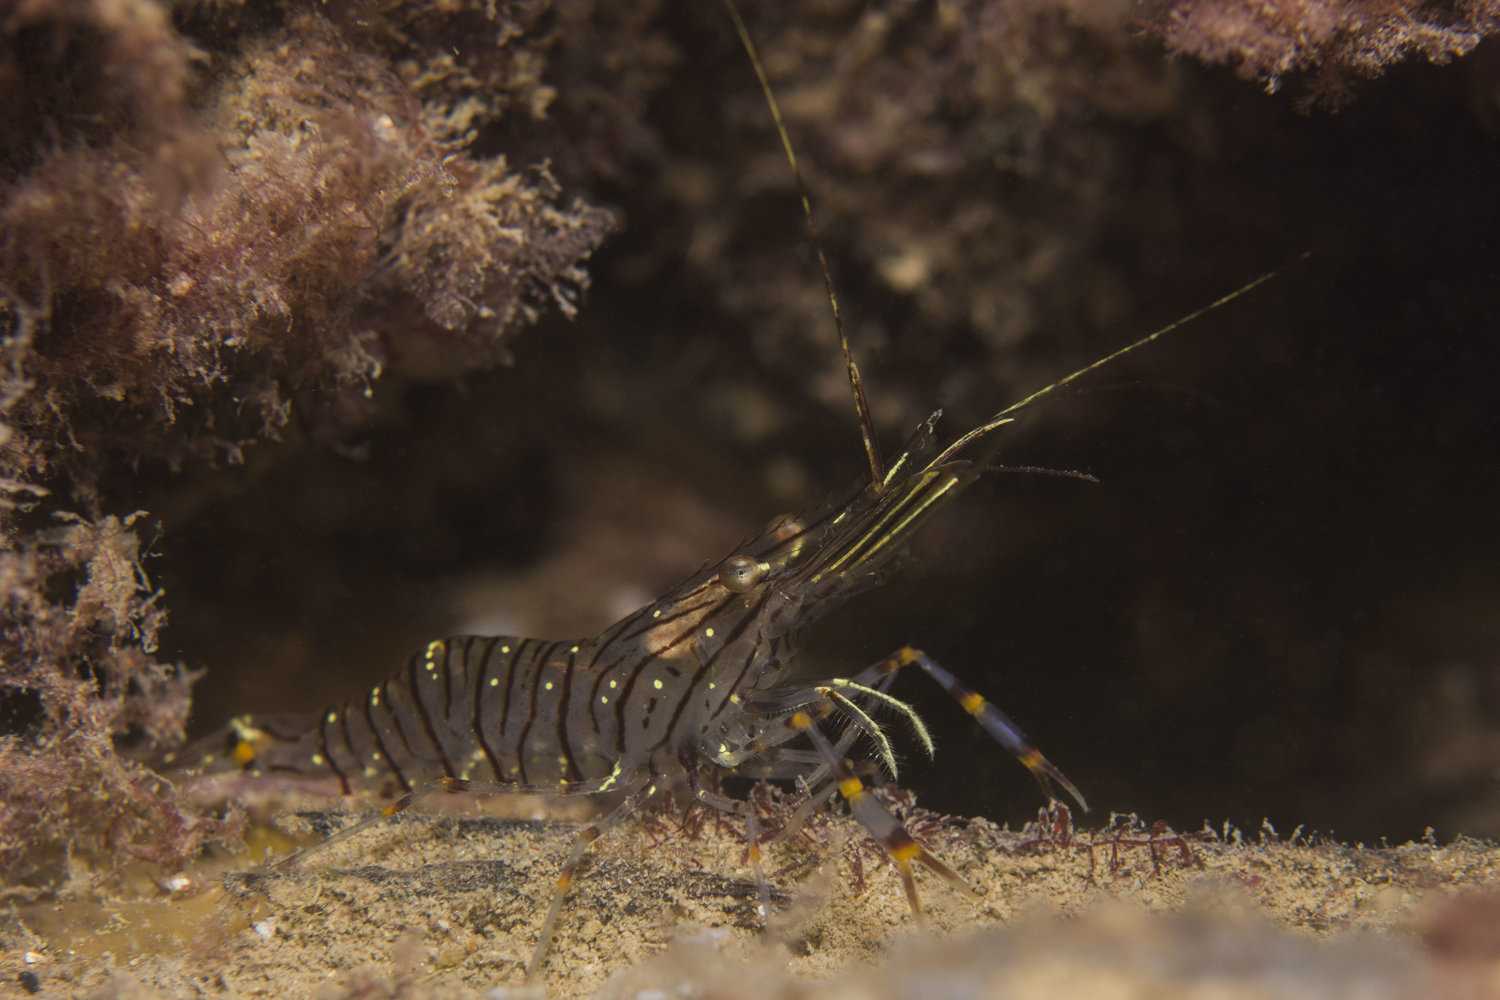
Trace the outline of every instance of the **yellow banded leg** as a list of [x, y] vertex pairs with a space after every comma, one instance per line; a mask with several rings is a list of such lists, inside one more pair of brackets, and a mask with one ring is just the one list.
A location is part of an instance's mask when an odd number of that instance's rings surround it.
[[921, 863], [947, 881], [971, 900], [977, 901], [980, 897], [967, 883], [914, 839], [895, 816], [864, 788], [863, 784], [821, 731], [811, 715], [800, 712], [788, 717], [787, 726], [806, 733], [816, 749], [824, 756], [839, 792], [848, 802], [854, 816], [895, 862], [913, 915], [921, 918], [922, 909], [913, 874], [912, 862]]
[[572, 884], [574, 875], [585, 854], [594, 842], [637, 811], [658, 789], [653, 781], [641, 787], [641, 782], [650, 780], [649, 775], [634, 782], [637, 787], [627, 798], [603, 817], [579, 833], [565, 861], [536, 945], [525, 971], [526, 982], [534, 982], [554, 935], [564, 901]]
[[460, 792], [468, 790], [466, 782], [451, 778], [440, 778], [426, 781], [407, 792], [389, 805], [334, 833], [324, 839], [272, 864], [271, 869], [277, 872], [287, 872], [310, 857], [383, 821], [406, 811], [419, 802], [438, 792]]
[[915, 665], [941, 684], [980, 725], [1030, 771], [1049, 800], [1057, 801], [1059, 788], [1073, 798], [1084, 811], [1089, 810], [1086, 801], [1074, 784], [1032, 744], [1018, 725], [1005, 713], [920, 650], [910, 647], [904, 647], [858, 675], [853, 680], [878, 687], [889, 682], [889, 678], [904, 667]]
[[697, 768], [689, 768], [687, 772], [689, 785], [697, 800], [712, 808], [744, 818], [746, 822], [747, 856], [755, 877], [760, 898], [760, 914], [763, 921], [769, 919], [771, 906], [769, 886], [765, 878], [761, 858], [758, 823], [753, 798], [742, 801], [701, 787]]
[[424, 781], [387, 806], [318, 842], [275, 862], [271, 867], [273, 871], [286, 872], [308, 858], [387, 819], [403, 813], [435, 793], [516, 794], [587, 795], [608, 791], [615, 783], [617, 775], [583, 782], [565, 782], [554, 785], [524, 785], [502, 782], [474, 781], [450, 776]]

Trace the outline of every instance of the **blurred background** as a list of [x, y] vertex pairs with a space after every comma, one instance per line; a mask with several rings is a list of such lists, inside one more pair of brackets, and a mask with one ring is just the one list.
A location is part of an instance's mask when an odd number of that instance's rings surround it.
[[[1103, 813], [1119, 809], [1178, 826], [1308, 827], [1350, 842], [1500, 835], [1500, 434], [1496, 178], [1500, 173], [1500, 50], [1487, 43], [1448, 66], [1411, 58], [1374, 80], [1295, 71], [1279, 79], [1172, 56], [1126, 7], [755, 2], [744, 10], [785, 110], [887, 454], [934, 407], [954, 434], [1019, 397], [1275, 269], [1270, 282], [1030, 410], [1007, 437], [1003, 462], [1091, 473], [1100, 483], [1022, 473], [992, 475], [924, 532], [897, 578], [817, 625], [802, 660], [808, 675], [848, 675], [906, 642], [919, 646], [1005, 708]], [[592, 283], [573, 322], [551, 317], [507, 342], [512, 364], [476, 373], [406, 336], [400, 313], [378, 326], [390, 348], [366, 418], [330, 433], [294, 422], [280, 443], [246, 451], [244, 465], [122, 477], [110, 494], [160, 525], [147, 569], [171, 608], [160, 654], [208, 671], [195, 690], [195, 733], [240, 712], [319, 708], [391, 672], [430, 637], [468, 629], [563, 638], [590, 634], [734, 546], [778, 513], [809, 505], [862, 474], [863, 458], [825, 294], [789, 173], [746, 58], [718, 6], [680, 2], [580, 15], [564, 4], [520, 28], [516, 44], [547, 38], [545, 113], [496, 113], [476, 128], [470, 149], [549, 166], [563, 189], [611, 210], [618, 229], [588, 265]], [[1021, 823], [1043, 805], [1030, 779], [922, 677], [900, 684], [933, 728], [939, 755], [902, 773], [926, 808]]]

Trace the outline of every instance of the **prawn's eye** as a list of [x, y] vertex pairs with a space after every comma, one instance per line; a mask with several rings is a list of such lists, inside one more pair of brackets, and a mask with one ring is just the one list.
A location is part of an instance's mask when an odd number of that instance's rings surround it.
[[734, 593], [745, 593], [754, 588], [764, 577], [768, 567], [755, 559], [744, 555], [738, 555], [726, 560], [719, 573], [719, 582], [726, 589]]

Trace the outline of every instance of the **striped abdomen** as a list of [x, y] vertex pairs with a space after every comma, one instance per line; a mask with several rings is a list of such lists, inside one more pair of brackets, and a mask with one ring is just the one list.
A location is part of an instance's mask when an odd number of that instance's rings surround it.
[[496, 636], [459, 636], [432, 642], [397, 673], [358, 698], [326, 711], [302, 743], [317, 755], [312, 764], [329, 766], [346, 785], [393, 776], [407, 789], [425, 779], [443, 776], [521, 784], [554, 785], [609, 775], [616, 757], [613, 741], [568, 706], [576, 702], [575, 687], [587, 687], [587, 669], [579, 664], [580, 644]]
[[440, 776], [564, 791], [569, 784], [650, 773], [668, 782], [715, 753], [727, 738], [741, 743], [753, 735], [725, 718], [741, 716], [737, 699], [770, 678], [766, 668], [790, 659], [787, 636], [768, 638], [764, 632], [774, 591], [742, 596], [722, 588], [711, 571], [610, 627], [594, 640], [552, 642], [504, 636], [457, 636], [432, 642], [402, 669], [360, 697], [324, 711], [313, 726], [287, 738], [262, 725], [255, 732], [266, 738], [252, 756], [257, 768], [301, 773], [333, 771], [345, 787], [396, 782], [405, 790]]

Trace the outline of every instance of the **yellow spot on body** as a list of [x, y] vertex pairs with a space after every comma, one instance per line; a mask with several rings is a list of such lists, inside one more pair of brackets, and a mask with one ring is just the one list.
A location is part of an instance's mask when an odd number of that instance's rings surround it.
[[322, 754], [315, 753], [311, 757], [312, 764], [316, 766], [323, 766], [326, 762]]
[[809, 728], [812, 723], [811, 716], [807, 713], [798, 711], [791, 716], [789, 722], [793, 729], [802, 730]]
[[656, 690], [662, 690], [664, 685], [662, 679], [656, 679], [653, 681], [653, 685]]
[[509, 645], [502, 645], [500, 649], [502, 654], [508, 654], [512, 651]]
[[385, 807], [381, 811], [381, 815], [387, 817], [394, 815], [396, 811], [396, 804], [394, 803]]
[[554, 686], [553, 682], [549, 681], [544, 683], [544, 689], [549, 691], [553, 690]]
[[372, 752], [371, 757], [372, 761], [378, 761], [382, 758], [380, 754], [377, 750], [376, 752]]
[[980, 694], [973, 692], [969, 692], [959, 701], [963, 708], [971, 714], [977, 715], [981, 712], [985, 704], [985, 699]]
[[705, 628], [705, 633], [706, 637], [711, 638], [715, 636], [715, 630], [711, 627]]
[[613, 679], [609, 681], [609, 687], [614, 690], [617, 686], [617, 681]]
[[426, 669], [430, 672], [435, 671], [435, 664], [432, 660], [428, 660], [426, 664]]
[[491, 678], [488, 683], [490, 687], [497, 687], [499, 682], [498, 683], [498, 678]]
[[428, 657], [435, 657], [443, 651], [444, 645], [441, 640], [435, 640], [429, 643], [426, 652]]
[[337, 714], [331, 710], [327, 715], [325, 720], [329, 725], [337, 721]]
[[574, 645], [570, 647], [570, 653], [575, 654], [579, 652], [579, 645]]
[[653, 610], [651, 618], [655, 619], [660, 617], [662, 613], [661, 609], [657, 609]]
[[600, 700], [600, 704], [608, 704], [608, 697], [601, 695]]
[[838, 789], [841, 795], [847, 800], [853, 801], [863, 794], [863, 786], [859, 779], [854, 777], [843, 779], [838, 782]]
[[247, 742], [241, 742], [236, 744], [233, 753], [236, 762], [242, 765], [246, 765], [252, 762], [256, 756], [255, 750], [251, 744]]

